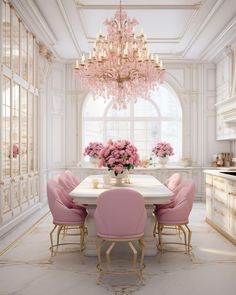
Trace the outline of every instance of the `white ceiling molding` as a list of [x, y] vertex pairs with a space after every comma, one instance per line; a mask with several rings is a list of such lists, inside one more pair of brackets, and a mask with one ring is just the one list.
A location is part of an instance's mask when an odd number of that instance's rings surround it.
[[53, 45], [57, 44], [57, 40], [56, 38], [44, 19], [36, 6], [33, 1], [27, 0], [23, 1], [17, 0], [11, 0], [10, 3], [12, 4], [20, 18], [24, 23], [28, 30], [33, 33], [36, 37], [36, 39], [40, 41], [48, 47], [54, 55], [56, 59], [62, 61], [60, 62], [65, 62], [65, 60], [59, 56], [57, 52], [55, 51]]
[[201, 25], [197, 31], [193, 36], [188, 44], [185, 49], [183, 53], [183, 55], [184, 57], [196, 41], [199, 36], [203, 31], [207, 25], [216, 13], [220, 7], [224, 2], [224, 0], [217, 0], [217, 1], [206, 18]]
[[202, 60], [208, 60], [213, 61], [218, 58], [218, 55], [223, 52], [226, 46], [236, 41], [236, 15], [227, 25], [214, 41], [209, 44], [201, 53], [199, 58]]
[[35, 4], [34, 1], [28, 0], [23, 1], [17, 0], [11, 0], [12, 5], [14, 6], [17, 11], [31, 31], [37, 35], [40, 39], [49, 45], [54, 46], [57, 42], [57, 40], [55, 36], [47, 24], [47, 23], [41, 14], [39, 10]]
[[[123, 5], [122, 3], [122, 9], [130, 9], [137, 10], [135, 9], [150, 10], [154, 10], [152, 9], [161, 10], [159, 9], [170, 10], [193, 10], [192, 14], [187, 21], [184, 27], [182, 33], [181, 31], [177, 37], [169, 38], [153, 38], [155, 37], [148, 38], [147, 36], [147, 42], [150, 43], [154, 44], [159, 43], [180, 43], [182, 39], [185, 35], [191, 25], [192, 22], [198, 13], [201, 6], [202, 6], [201, 2], [199, 2], [199, 3], [191, 5]], [[90, 9], [95, 10], [93, 9], [98, 9], [103, 10], [110, 9], [114, 10], [119, 9], [119, 5], [89, 5], [83, 4], [79, 1], [74, 1], [76, 2], [76, 6], [78, 9], [78, 13], [82, 27], [83, 32], [89, 44], [93, 44], [96, 40], [96, 36], [90, 37], [87, 32], [84, 23], [85, 16], [84, 18], [82, 14], [83, 10]]]
[[82, 55], [82, 51], [80, 46], [76, 38], [76, 36], [73, 30], [68, 17], [65, 9], [61, 0], [58, 0], [56, 1], [59, 9], [62, 15], [68, 31], [70, 35], [72, 41], [76, 49], [76, 50], [80, 56]]
[[[174, 10], [178, 9], [185, 10], [195, 10], [200, 8], [201, 6], [201, 2], [198, 2], [200, 3], [189, 5], [180, 5], [182, 4], [176, 5], [149, 5], [151, 4], [139, 5], [136, 4], [132, 5], [122, 4], [122, 8], [126, 10], [153, 10], [167, 9]], [[120, 6], [116, 4], [112, 5], [107, 5], [88, 4], [84, 4], [80, 2], [82, 1], [76, 0], [75, 3], [76, 3], [76, 7], [80, 9], [90, 9], [112, 10], [116, 10], [120, 8]]]
[[22, 0], [11, 0], [10, 2], [14, 7], [17, 13], [24, 23], [28, 30], [32, 32], [36, 37], [36, 39], [40, 41], [51, 50], [55, 57], [57, 61], [59, 61], [65, 64], [67, 60], [61, 57], [55, 49], [54, 46], [58, 43], [57, 39], [39, 10], [35, 4], [34, 1], [30, 0], [20, 1]]
[[[191, 24], [191, 23], [198, 13], [199, 11], [199, 9], [195, 9], [193, 13], [186, 23], [185, 27], [178, 37], [172, 38], [155, 38], [151, 37], [146, 39], [148, 43], [156, 44], [157, 43], [180, 43], [183, 37], [184, 37], [188, 30]], [[88, 43], [92, 44], [93, 43], [97, 40], [96, 39], [95, 37], [90, 37], [88, 36], [84, 27], [84, 25], [83, 25], [82, 25], [83, 31], [88, 41]], [[81, 17], [80, 18], [81, 23], [83, 24]]]
[[[136, 29], [138, 32], [143, 27], [148, 36], [147, 40], [150, 52], [157, 53], [165, 61], [190, 61], [200, 62], [211, 61], [215, 62], [219, 56], [219, 51], [226, 46], [236, 42], [235, 7], [235, 0], [170, 0], [166, 1], [144, 0], [125, 0], [122, 6], [131, 15], [137, 18], [140, 22]], [[37, 39], [49, 47], [56, 57], [63, 62], [68, 62], [74, 60], [83, 53], [89, 52], [94, 44], [96, 36], [105, 19], [113, 16], [113, 12], [119, 7], [119, 0], [104, 0], [100, 1], [92, 0], [52, 0], [48, 1], [44, 0], [10, 0], [16, 9], [19, 15], [30, 30], [36, 35]], [[159, 6], [157, 3], [164, 4]]]

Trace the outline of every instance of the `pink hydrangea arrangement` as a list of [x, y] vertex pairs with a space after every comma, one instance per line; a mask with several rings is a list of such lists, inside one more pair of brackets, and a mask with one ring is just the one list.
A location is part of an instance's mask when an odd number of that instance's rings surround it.
[[165, 142], [160, 142], [155, 145], [155, 146], [152, 150], [153, 153], [158, 157], [163, 157], [170, 156], [174, 155], [173, 150], [173, 149], [169, 143]]
[[88, 146], [85, 148], [84, 152], [84, 156], [88, 155], [89, 156], [94, 158], [98, 158], [99, 156], [100, 151], [104, 148], [103, 144], [98, 142], [90, 142]]
[[107, 144], [101, 151], [99, 156], [100, 158], [99, 165], [100, 167], [105, 166], [103, 167], [108, 167], [108, 171], [113, 170], [115, 175], [122, 174], [126, 169], [128, 170], [132, 169], [140, 164], [139, 154], [138, 156], [137, 148], [127, 140], [119, 140], [115, 141], [109, 140]]

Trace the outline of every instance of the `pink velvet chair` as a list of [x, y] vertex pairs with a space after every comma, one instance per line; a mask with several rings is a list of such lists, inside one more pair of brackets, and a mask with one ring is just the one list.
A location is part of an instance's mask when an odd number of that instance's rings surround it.
[[[143, 238], [145, 225], [147, 217], [146, 209], [145, 209], [143, 196], [137, 192], [129, 189], [124, 189], [113, 189], [103, 192], [99, 197], [97, 201], [97, 207], [94, 214], [98, 239], [99, 241], [96, 246], [98, 258], [98, 270], [102, 273], [101, 247], [105, 241], [110, 241], [111, 243], [106, 253], [106, 272], [110, 272], [110, 253], [117, 242], [128, 242], [129, 247], [133, 252], [133, 270], [142, 277], [143, 262], [144, 256], [144, 242]], [[138, 240], [141, 250], [141, 255], [139, 271], [137, 271], [137, 251], [131, 242]]]
[[174, 205], [176, 193], [176, 189], [177, 189], [181, 182], [181, 175], [179, 173], [175, 173], [169, 178], [168, 178], [164, 184], [172, 191], [174, 192], [174, 194], [170, 200], [166, 203], [162, 204], [155, 204], [155, 208], [154, 210], [156, 211], [160, 209], [169, 208], [173, 207]]
[[[190, 252], [191, 246], [191, 231], [188, 226], [189, 219], [188, 219], [192, 208], [196, 190], [195, 185], [193, 180], [186, 180], [182, 185], [175, 197], [175, 203], [173, 207], [168, 208], [164, 208], [157, 211], [155, 213], [156, 220], [158, 224], [158, 228], [159, 246], [161, 250], [163, 250], [162, 233], [165, 226], [175, 226], [179, 228], [183, 232], [185, 240], [184, 244], [188, 253]], [[181, 243], [173, 243], [176, 244], [183, 244]], [[187, 229], [187, 231], [184, 230]]]
[[[58, 183], [54, 180], [48, 180], [47, 190], [48, 202], [51, 213], [53, 217], [53, 224], [55, 225], [53, 229], [50, 233], [51, 248], [51, 253], [52, 257], [54, 253], [54, 247], [61, 245], [72, 244], [70, 243], [60, 243], [60, 234], [62, 229], [69, 226], [75, 227], [79, 227], [80, 243], [80, 251], [84, 250], [84, 236], [85, 228], [84, 224], [85, 218], [87, 214], [85, 208], [78, 209], [72, 208], [68, 208], [63, 202], [63, 193]], [[53, 239], [53, 233], [58, 226], [57, 237], [57, 242], [54, 246]], [[79, 243], [74, 243], [77, 244]]]

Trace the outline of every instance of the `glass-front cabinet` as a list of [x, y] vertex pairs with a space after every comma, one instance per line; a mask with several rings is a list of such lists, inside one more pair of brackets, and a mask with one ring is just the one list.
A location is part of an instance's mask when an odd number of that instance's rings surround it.
[[1, 74], [0, 78], [1, 92], [0, 100], [1, 104], [1, 109], [0, 113], [1, 119], [0, 141], [1, 145], [0, 156], [0, 214], [0, 224], [18, 215], [38, 202], [38, 186], [38, 150], [38, 87], [38, 45], [35, 38], [31, 32], [29, 32], [17, 15], [14, 9], [8, 1], [0, 0], [1, 10], [2, 13], [1, 18]]

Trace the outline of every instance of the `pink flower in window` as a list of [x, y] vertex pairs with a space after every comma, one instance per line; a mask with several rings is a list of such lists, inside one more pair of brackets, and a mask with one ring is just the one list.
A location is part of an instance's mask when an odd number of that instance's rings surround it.
[[158, 157], [163, 157], [170, 156], [174, 155], [173, 150], [173, 149], [169, 143], [165, 142], [160, 142], [155, 145], [155, 146], [152, 150], [153, 153]]
[[94, 158], [98, 158], [100, 152], [103, 148], [104, 147], [102, 143], [96, 142], [90, 142], [88, 146], [86, 147], [84, 151], [84, 155], [87, 155]]

